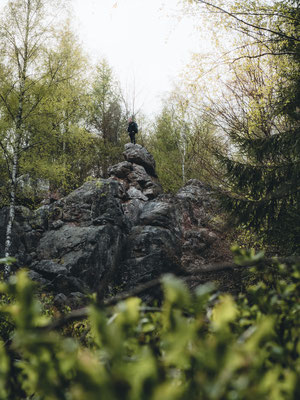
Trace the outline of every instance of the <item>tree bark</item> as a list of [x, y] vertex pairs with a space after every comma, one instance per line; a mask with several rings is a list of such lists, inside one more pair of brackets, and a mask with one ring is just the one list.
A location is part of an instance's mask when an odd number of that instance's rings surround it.
[[[17, 114], [15, 120], [16, 133], [13, 151], [13, 162], [11, 170], [11, 181], [10, 200], [8, 221], [7, 225], [5, 243], [5, 257], [11, 257], [12, 235], [12, 229], [15, 216], [16, 193], [19, 158], [22, 136], [23, 115], [25, 91], [25, 86], [27, 75], [27, 68], [29, 55], [28, 54], [28, 43], [30, 24], [31, 0], [28, 0], [27, 4], [26, 27], [25, 31], [24, 44], [23, 65], [19, 65], [19, 85], [18, 108]], [[4, 271], [4, 275], [7, 279], [11, 272], [11, 267], [9, 264], [5, 264]], [[17, 48], [15, 52], [18, 52]]]
[[[5, 249], [5, 256], [6, 258], [11, 256], [12, 234], [12, 228], [15, 216], [15, 209], [16, 187], [17, 172], [18, 162], [18, 156], [17, 151], [14, 155], [13, 160], [11, 183], [10, 200], [8, 220], [6, 232]], [[11, 267], [9, 264], [5, 264], [4, 269], [4, 273], [5, 277], [9, 276], [11, 271]]]

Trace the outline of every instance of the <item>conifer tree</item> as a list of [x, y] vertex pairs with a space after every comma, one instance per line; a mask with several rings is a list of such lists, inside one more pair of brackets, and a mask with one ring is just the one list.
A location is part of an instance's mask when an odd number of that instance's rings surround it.
[[235, 78], [226, 84], [228, 98], [214, 107], [214, 113], [219, 119], [219, 125], [231, 138], [231, 150], [229, 154], [219, 154], [219, 158], [227, 173], [226, 194], [222, 196], [223, 203], [237, 221], [244, 226], [254, 228], [264, 234], [268, 242], [275, 244], [286, 251], [298, 251], [300, 240], [300, 188], [299, 184], [300, 172], [300, 96], [300, 70], [299, 66], [300, 50], [300, 12], [299, 3], [293, 0], [264, 2], [243, 2], [235, 1], [227, 8], [220, 2], [198, 1], [197, 3], [205, 4], [211, 12], [217, 11], [225, 26], [238, 32], [239, 50], [235, 54], [230, 66]]
[[90, 95], [90, 104], [87, 121], [87, 127], [90, 132], [94, 134], [97, 157], [97, 162], [93, 169], [96, 176], [101, 176], [106, 177], [108, 166], [118, 161], [123, 148], [122, 144], [125, 135], [122, 136], [126, 129], [126, 122], [125, 113], [122, 106], [122, 96], [120, 86], [113, 73], [112, 69], [106, 60], [102, 59], [96, 67], [96, 72], [93, 79], [92, 88]]

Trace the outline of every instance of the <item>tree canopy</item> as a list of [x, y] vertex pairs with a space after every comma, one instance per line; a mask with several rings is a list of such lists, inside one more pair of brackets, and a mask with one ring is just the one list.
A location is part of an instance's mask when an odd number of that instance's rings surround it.
[[[205, 11], [210, 18], [211, 24], [215, 24], [233, 33], [232, 49], [223, 53], [221, 60], [223, 68], [223, 76], [217, 76], [220, 87], [217, 95], [207, 95], [202, 104], [220, 134], [228, 138], [228, 142], [225, 151], [216, 150], [216, 155], [226, 172], [221, 187], [221, 196], [223, 203], [232, 216], [241, 226], [253, 228], [269, 242], [280, 246], [289, 251], [297, 251], [299, 240], [299, 156], [300, 152], [299, 143], [299, 79], [300, 75], [299, 62], [299, 3], [294, 1], [271, 1], [241, 2], [235, 1], [228, 4], [221, 1], [212, 2], [199, 0], [188, 2], [196, 5], [195, 12]], [[291, 245], [288, 250], [286, 244], [286, 240]]]

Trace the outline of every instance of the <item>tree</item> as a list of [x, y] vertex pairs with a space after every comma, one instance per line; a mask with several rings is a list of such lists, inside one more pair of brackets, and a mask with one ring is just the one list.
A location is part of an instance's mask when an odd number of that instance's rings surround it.
[[243, 57], [254, 58], [270, 55], [274, 56], [289, 55], [295, 56], [298, 52], [300, 44], [299, 31], [299, 17], [300, 9], [298, 0], [270, 0], [272, 1], [261, 0], [256, 2], [235, 0], [225, 5], [223, 1], [219, 0], [212, 2], [204, 0], [187, 0], [187, 2], [197, 4], [199, 7], [198, 11], [204, 9], [209, 13], [215, 21], [228, 29], [233, 30], [240, 36], [249, 38], [249, 42], [238, 47], [240, 48], [256, 46], [257, 54], [243, 56]]
[[182, 183], [182, 177], [180, 165], [181, 165], [179, 152], [178, 149], [178, 142], [179, 130], [176, 126], [171, 112], [167, 107], [164, 107], [155, 124], [153, 136], [150, 137], [149, 142], [149, 149], [153, 155], [156, 161], [156, 170], [164, 190], [172, 192], [178, 190]]
[[[36, 165], [39, 165], [37, 173], [49, 179], [53, 190], [58, 188], [62, 192], [66, 192], [82, 184], [92, 168], [93, 156], [95, 152], [93, 138], [85, 127], [86, 110], [88, 106], [88, 73], [90, 66], [75, 35], [72, 31], [69, 20], [59, 30], [55, 31], [56, 47], [51, 50], [51, 58], [60, 62], [61, 66], [57, 74], [57, 82], [49, 90], [39, 114], [39, 123], [42, 123], [41, 116], [45, 119], [45, 131], [53, 133], [47, 137], [47, 144], [37, 155], [34, 148], [32, 150]], [[50, 167], [55, 165], [55, 171]], [[42, 162], [43, 167], [39, 168]], [[34, 170], [30, 170], [34, 175]]]
[[229, 66], [234, 76], [231, 81], [225, 83], [227, 93], [219, 104], [214, 103], [212, 114], [218, 118], [220, 128], [229, 136], [231, 141], [230, 152], [219, 154], [219, 158], [227, 173], [227, 186], [224, 187], [227, 192], [222, 198], [225, 206], [242, 226], [252, 227], [266, 236], [269, 243], [275, 243], [285, 250], [296, 251], [299, 243], [299, 205], [300, 189], [299, 185], [300, 169], [299, 111], [300, 103], [299, 89], [300, 83], [299, 59], [300, 55], [299, 20], [300, 11], [298, 2], [290, 0], [277, 2], [243, 2], [235, 1], [230, 7], [225, 9], [220, 2], [211, 3], [200, 0], [198, 2], [208, 7], [225, 27], [236, 30], [240, 46], [232, 54]]
[[211, 123], [204, 119], [203, 113], [195, 109], [194, 99], [189, 98], [187, 92], [182, 88], [177, 87], [169, 96], [161, 113], [157, 119], [154, 133], [149, 142], [152, 153], [157, 163], [157, 171], [161, 182], [165, 190], [172, 191], [178, 190], [188, 180], [193, 178], [199, 179], [208, 184], [217, 184], [221, 178], [221, 174], [216, 167], [216, 160], [213, 154], [214, 148], [219, 146], [220, 142], [215, 135], [215, 130]]
[[[8, 3], [0, 27], [1, 49], [0, 72], [0, 143], [9, 176], [10, 193], [9, 210], [5, 247], [5, 257], [10, 256], [12, 225], [14, 220], [17, 184], [20, 168], [20, 162], [24, 159], [24, 155], [35, 147], [42, 148], [44, 144], [48, 142], [49, 135], [55, 130], [55, 126], [45, 112], [49, 92], [67, 77], [59, 74], [64, 64], [64, 57], [53, 57], [52, 49], [55, 48], [55, 36], [53, 28], [53, 19], [62, 7], [62, 2], [58, 2], [46, 0], [16, 0]], [[6, 274], [10, 272], [10, 266], [6, 266]]]
[[104, 58], [96, 67], [96, 72], [92, 86], [91, 99], [88, 119], [87, 122], [88, 130], [97, 136], [98, 159], [99, 164], [97, 170], [96, 175], [107, 176], [107, 168], [112, 163], [118, 161], [121, 152], [122, 134], [125, 130], [126, 124], [126, 117], [122, 107], [122, 97], [120, 87], [114, 76], [111, 68]]

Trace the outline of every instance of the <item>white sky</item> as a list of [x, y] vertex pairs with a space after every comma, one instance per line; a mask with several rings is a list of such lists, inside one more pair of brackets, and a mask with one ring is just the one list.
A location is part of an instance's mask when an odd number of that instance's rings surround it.
[[[193, 18], [180, 13], [182, 3], [178, 0], [69, 0], [73, 7], [73, 16], [72, 24], [78, 34], [79, 38], [92, 61], [96, 62], [105, 57], [114, 71], [116, 76], [120, 81], [125, 95], [131, 100], [133, 88], [135, 86], [136, 100], [136, 110], [139, 109], [149, 115], [159, 111], [161, 105], [160, 100], [164, 93], [172, 88], [172, 83], [176, 79], [183, 68], [189, 61], [192, 52], [201, 52], [205, 53], [211, 49], [208, 38], [199, 35], [196, 30]], [[9, 0], [0, 0], [0, 9], [6, 4]]]
[[207, 43], [199, 38], [195, 31], [191, 17], [184, 17], [180, 20], [174, 17], [180, 7], [177, 0], [72, 0], [75, 17], [73, 24], [78, 31], [79, 37], [88, 53], [95, 62], [104, 56], [112, 67], [123, 88], [128, 92], [135, 86], [137, 98], [137, 108], [141, 107], [148, 115], [159, 110], [161, 95], [171, 88], [172, 80], [176, 79], [180, 71], [189, 60], [191, 51], [206, 50]]

